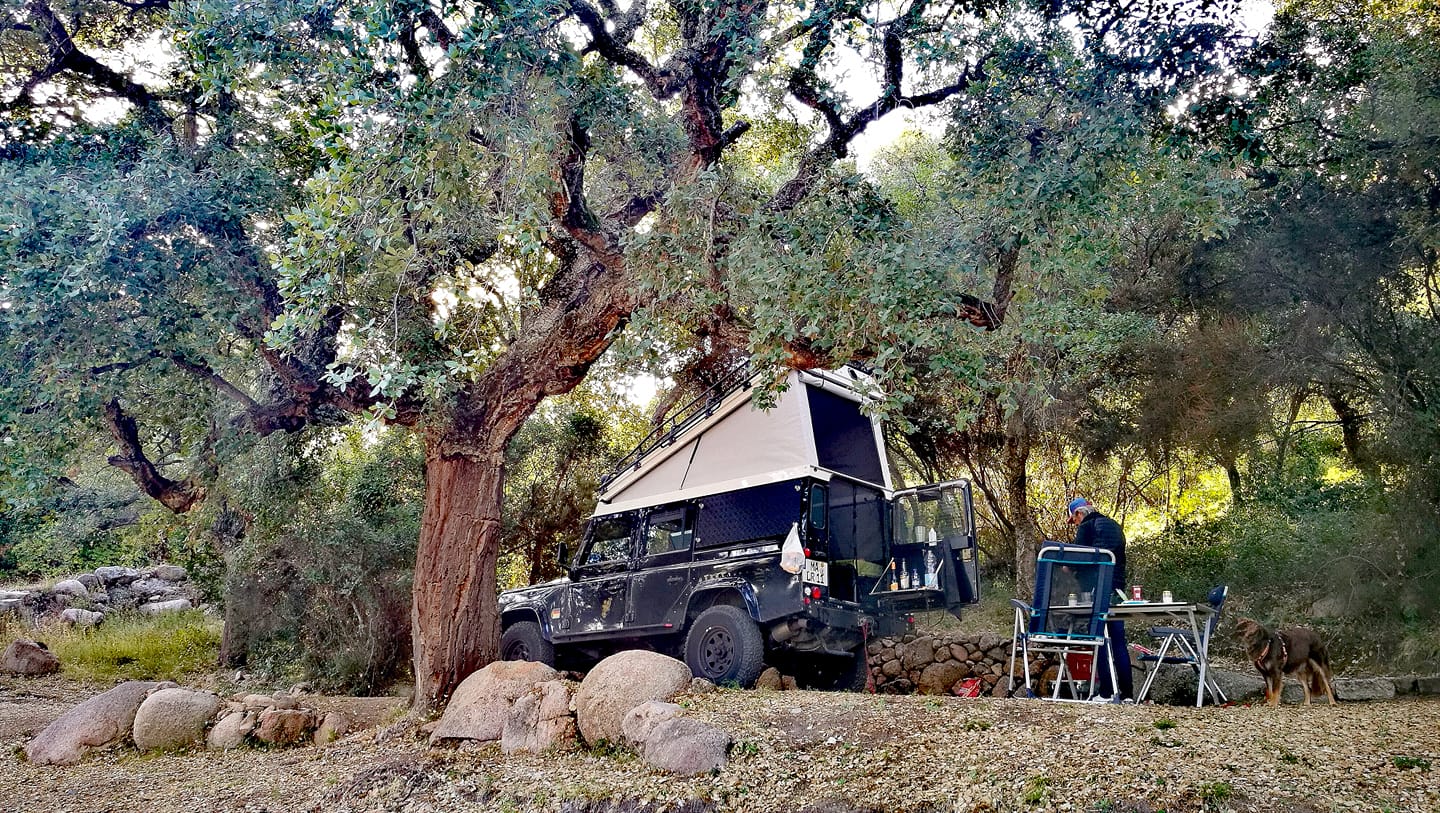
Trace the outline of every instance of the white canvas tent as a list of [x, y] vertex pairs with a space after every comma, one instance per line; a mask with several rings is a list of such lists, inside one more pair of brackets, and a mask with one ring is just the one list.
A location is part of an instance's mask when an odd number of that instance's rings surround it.
[[861, 411], [869, 378], [854, 369], [844, 368], [837, 371], [791, 371], [774, 407], [765, 411], [754, 407], [748, 386], [727, 395], [708, 416], [665, 445], [650, 451], [607, 484], [595, 514], [600, 515], [807, 476], [828, 480], [836, 473], [891, 488], [881, 426]]

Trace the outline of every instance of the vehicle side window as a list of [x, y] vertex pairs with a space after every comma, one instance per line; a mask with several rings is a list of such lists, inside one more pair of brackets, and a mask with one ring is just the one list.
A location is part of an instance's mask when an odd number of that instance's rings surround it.
[[815, 484], [811, 486], [809, 502], [809, 522], [811, 529], [822, 530], [826, 527], [827, 507], [827, 489], [824, 485]]
[[690, 510], [678, 509], [652, 513], [649, 518], [646, 545], [646, 555], [655, 555], [671, 552], [689, 550], [693, 540], [693, 524]]
[[607, 517], [596, 524], [592, 533], [592, 541], [584, 561], [586, 565], [629, 559], [631, 555], [631, 535], [633, 524], [632, 517]]

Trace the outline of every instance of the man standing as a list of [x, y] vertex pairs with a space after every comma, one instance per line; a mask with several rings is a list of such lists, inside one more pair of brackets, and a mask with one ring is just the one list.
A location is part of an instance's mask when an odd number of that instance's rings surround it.
[[[1076, 497], [1067, 505], [1068, 522], [1077, 527], [1072, 544], [1111, 551], [1116, 559], [1111, 586], [1096, 585], [1097, 590], [1107, 589], [1124, 591], [1127, 582], [1125, 552], [1125, 535], [1120, 525], [1113, 519], [1100, 513], [1086, 498]], [[1114, 687], [1116, 701], [1134, 697], [1130, 658], [1123, 621], [1111, 620], [1107, 625], [1110, 639], [1114, 647], [1113, 651], [1116, 673], [1112, 682], [1109, 667], [1110, 658], [1102, 654], [1096, 671], [1097, 679]]]

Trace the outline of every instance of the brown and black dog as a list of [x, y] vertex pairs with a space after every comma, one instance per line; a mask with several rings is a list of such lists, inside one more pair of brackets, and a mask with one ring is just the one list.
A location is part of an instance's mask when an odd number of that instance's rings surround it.
[[1283, 686], [1283, 675], [1294, 673], [1304, 689], [1305, 703], [1309, 706], [1313, 695], [1325, 694], [1332, 706], [1336, 703], [1327, 649], [1314, 631], [1301, 627], [1272, 631], [1252, 619], [1240, 618], [1236, 620], [1236, 630], [1245, 647], [1247, 655], [1265, 680], [1265, 696], [1268, 704], [1274, 706], [1279, 704]]

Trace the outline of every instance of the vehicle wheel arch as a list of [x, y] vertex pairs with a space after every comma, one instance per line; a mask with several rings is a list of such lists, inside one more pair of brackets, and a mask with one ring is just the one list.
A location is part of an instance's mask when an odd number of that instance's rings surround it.
[[690, 597], [686, 613], [686, 628], [704, 611], [718, 605], [726, 605], [735, 607], [743, 611], [758, 623], [760, 616], [758, 603], [752, 586], [743, 581], [736, 581], [702, 586], [696, 589]]
[[542, 613], [531, 607], [516, 607], [502, 612], [500, 620], [500, 628], [502, 635], [505, 629], [517, 623], [527, 621], [536, 623], [547, 640], [553, 641], [552, 631]]

